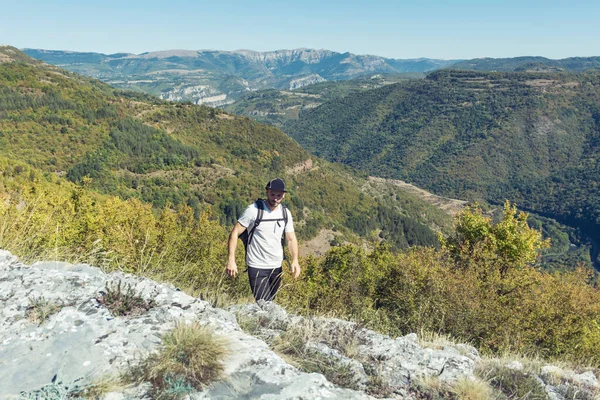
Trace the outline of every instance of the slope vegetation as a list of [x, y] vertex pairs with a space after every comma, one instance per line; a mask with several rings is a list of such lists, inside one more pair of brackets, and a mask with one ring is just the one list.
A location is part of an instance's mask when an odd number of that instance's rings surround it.
[[[19, 160], [45, 173], [59, 176], [105, 194], [117, 195], [124, 199], [137, 198], [158, 208], [190, 206], [197, 217], [210, 206], [224, 225], [233, 223], [249, 202], [263, 194], [264, 182], [277, 175], [285, 178], [290, 186], [289, 205], [297, 219], [299, 234], [304, 238], [312, 238], [323, 228], [335, 229], [343, 237], [339, 240], [354, 240], [359, 236], [368, 237], [375, 231], [396, 246], [403, 247], [416, 243], [433, 245], [438, 241], [429, 227], [449, 227], [449, 218], [434, 208], [420, 205], [416, 197], [398, 191], [405, 202], [365, 194], [361, 186], [364, 179], [351, 171], [313, 157], [278, 129], [203, 106], [167, 102], [148, 96], [114, 89], [100, 82], [47, 65], [38, 65], [21, 53], [20, 57], [27, 62], [7, 62], [0, 65], [0, 146], [8, 160]], [[1, 53], [20, 54], [16, 49], [4, 48]]]
[[317, 155], [355, 167], [377, 176], [406, 180], [441, 195], [500, 203], [507, 198], [518, 202], [519, 206], [580, 227], [597, 242], [600, 223], [600, 198], [598, 194], [600, 167], [600, 74], [595, 72], [581, 74], [509, 73], [488, 73], [444, 70], [431, 73], [426, 79], [391, 85], [354, 96], [348, 96], [302, 113], [299, 120], [286, 125], [285, 130], [307, 149]]
[[481, 71], [500, 71], [504, 72], [517, 71], [524, 71], [538, 72], [542, 71], [551, 72], [561, 71], [580, 72], [600, 69], [600, 57], [574, 57], [556, 60], [542, 57], [525, 56], [527, 57], [501, 58], [483, 58], [460, 61], [450, 67], [453, 69], [476, 70]]

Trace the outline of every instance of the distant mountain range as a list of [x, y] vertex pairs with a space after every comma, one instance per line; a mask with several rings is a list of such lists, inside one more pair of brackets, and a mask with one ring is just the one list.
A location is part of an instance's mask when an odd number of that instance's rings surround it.
[[68, 70], [99, 79], [118, 88], [138, 90], [155, 95], [167, 100], [182, 101], [218, 106], [232, 103], [245, 93], [262, 89], [293, 89], [319, 82], [345, 80], [368, 74], [426, 72], [453, 65], [457, 60], [416, 59], [400, 60], [368, 55], [357, 55], [349, 53], [339, 53], [327, 50], [302, 49], [261, 52], [247, 50], [231, 51], [202, 50], [198, 51], [174, 50], [144, 53], [138, 55], [122, 53], [110, 54], [30, 49], [24, 49], [25, 53], [32, 57]]
[[527, 57], [503, 58], [480, 58], [458, 62], [452, 65], [453, 69], [473, 70], [484, 71], [513, 72], [557, 72], [561, 71], [576, 72], [582, 72], [588, 70], [600, 70], [600, 57], [574, 57], [556, 60], [541, 57], [525, 56]]
[[206, 50], [169, 50], [137, 54], [121, 53], [111, 54], [33, 49], [23, 49], [26, 54], [36, 59], [85, 75], [99, 79], [117, 88], [136, 90], [155, 95], [170, 101], [185, 101], [219, 107], [231, 104], [251, 92], [267, 89], [294, 90], [309, 85], [329, 81], [341, 81], [380, 74], [421, 74], [445, 68], [491, 71], [569, 71], [576, 72], [600, 68], [600, 57], [576, 58], [553, 60], [542, 57], [486, 58], [467, 60], [444, 60], [424, 58], [414, 59], [393, 59], [370, 55], [357, 55], [326, 50], [300, 49], [259, 52], [248, 50], [228, 51]]

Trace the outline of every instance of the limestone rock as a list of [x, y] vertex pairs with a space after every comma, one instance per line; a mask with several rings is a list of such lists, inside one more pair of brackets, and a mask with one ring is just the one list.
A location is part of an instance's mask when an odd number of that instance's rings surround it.
[[[66, 397], [70, 390], [84, 387], [96, 377], [125, 372], [159, 347], [162, 335], [169, 331], [180, 321], [197, 321], [227, 340], [230, 354], [224, 362], [224, 378], [201, 391], [189, 394], [190, 399], [372, 399], [367, 393], [376, 393], [396, 399], [417, 399], [413, 384], [420, 377], [436, 377], [449, 384], [462, 377], [473, 378], [474, 365], [481, 360], [476, 348], [462, 344], [447, 344], [441, 349], [422, 348], [415, 333], [394, 338], [368, 330], [354, 323], [338, 319], [317, 317], [306, 318], [289, 314], [277, 304], [265, 302], [234, 306], [227, 310], [213, 308], [206, 302], [183, 293], [170, 284], [161, 284], [145, 278], [117, 272], [107, 274], [89, 265], [49, 261], [25, 265], [9, 252], [0, 249], [0, 399], [18, 399], [23, 391], [33, 398], [44, 398], [43, 392]], [[577, 373], [547, 364], [535, 378], [544, 386], [549, 399], [574, 398], [595, 398], [600, 391], [597, 376], [591, 371]], [[131, 288], [143, 298], [154, 302], [154, 307], [136, 316], [114, 317], [97, 299], [117, 282]], [[333, 375], [303, 372], [288, 363], [269, 346], [290, 338], [302, 339], [302, 355], [326, 364], [341, 373], [341, 381]], [[104, 400], [131, 399], [150, 399], [148, 382], [106, 394]], [[48, 308], [45, 315], [32, 318], [31, 310], [34, 304]], [[505, 367], [523, 370], [522, 364], [514, 362]], [[239, 324], [251, 333], [244, 333]], [[347, 386], [343, 389], [332, 382]]]
[[[7, 251], [0, 251], [0, 350], [0, 398], [19, 398], [20, 392], [31, 392], [44, 388], [83, 387], [95, 377], [126, 370], [147, 355], [156, 350], [161, 341], [161, 336], [173, 328], [176, 322], [197, 320], [203, 325], [211, 326], [216, 335], [226, 337], [232, 353], [225, 361], [225, 379], [189, 397], [201, 399], [229, 398], [294, 399], [369, 399], [366, 394], [336, 387], [319, 374], [306, 374], [287, 364], [262, 341], [244, 333], [239, 327], [233, 314], [224, 310], [214, 308], [204, 301], [189, 296], [170, 285], [163, 285], [148, 279], [117, 272], [108, 274], [87, 265], [76, 265], [59, 262], [44, 262], [28, 266], [21, 263]], [[107, 284], [118, 281], [130, 286], [145, 299], [154, 299], [156, 306], [143, 314], [133, 317], [113, 317], [96, 299]], [[32, 299], [40, 299], [60, 305], [59, 310], [39, 324], [29, 321], [26, 315]], [[106, 398], [143, 398], [146, 387], [130, 388], [128, 393], [112, 393]]]

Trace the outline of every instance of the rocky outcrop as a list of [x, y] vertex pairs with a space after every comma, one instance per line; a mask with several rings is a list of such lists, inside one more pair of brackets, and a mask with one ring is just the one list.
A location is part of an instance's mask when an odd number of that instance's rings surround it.
[[[286, 363], [262, 341], [243, 332], [232, 313], [211, 307], [207, 302], [189, 296], [170, 285], [162, 285], [151, 280], [117, 272], [108, 274], [87, 265], [74, 265], [58, 262], [48, 262], [24, 265], [8, 252], [0, 250], [0, 366], [2, 373], [0, 380], [0, 399], [20, 398], [20, 392], [30, 392], [61, 381], [62, 387], [82, 387], [98, 376], [125, 371], [156, 349], [160, 342], [161, 335], [172, 329], [177, 321], [197, 321], [212, 328], [216, 334], [227, 339], [231, 352], [224, 365], [226, 378], [191, 397], [195, 399], [235, 399], [239, 398], [282, 399], [368, 399], [364, 393], [336, 387], [321, 375], [304, 373]], [[107, 283], [120, 281], [132, 287], [145, 298], [154, 300], [156, 306], [144, 314], [133, 317], [113, 317], [96, 299]], [[41, 298], [62, 304], [61, 309], [40, 325], [31, 322], [25, 315], [32, 300]], [[148, 388], [144, 384], [128, 388], [121, 394], [133, 398], [143, 398]]]
[[324, 82], [327, 80], [317, 74], [312, 74], [310, 75], [294, 79], [291, 80], [289, 84], [289, 90], [293, 90], [296, 89], [313, 84], [317, 83]]
[[[316, 317], [308, 318], [292, 315], [276, 304], [266, 303], [233, 306], [228, 310], [214, 308], [203, 300], [189, 296], [171, 285], [119, 272], [107, 273], [85, 264], [75, 265], [62, 262], [47, 262], [25, 265], [9, 252], [0, 251], [0, 399], [41, 398], [42, 391], [60, 391], [65, 399], [70, 390], [81, 389], [99, 377], [127, 372], [160, 347], [162, 335], [170, 331], [179, 322], [197, 322], [212, 329], [216, 336], [226, 339], [230, 351], [224, 362], [224, 377], [203, 390], [190, 393], [189, 399], [370, 399], [371, 394], [386, 398], [407, 399], [423, 398], [414, 392], [413, 383], [424, 377], [434, 377], [451, 384], [461, 377], [473, 378], [473, 370], [480, 357], [475, 348], [460, 343], [428, 348], [420, 345], [415, 334], [394, 338], [371, 331], [354, 323], [337, 319]], [[575, 393], [590, 399], [599, 389], [598, 378], [590, 371], [575, 374], [553, 366], [544, 366], [537, 378], [550, 399], [565, 399]], [[102, 295], [117, 282], [130, 289], [153, 306], [131, 316], [113, 316], [102, 303]], [[104, 395], [104, 399], [149, 398], [150, 384], [141, 382]], [[307, 373], [292, 365], [295, 353], [305, 362], [315, 359], [323, 373]], [[34, 304], [52, 304], [57, 306], [43, 318], [35, 320], [29, 315]], [[518, 362], [506, 368], [523, 369]]]
[[[338, 319], [314, 317], [309, 319], [298, 316], [290, 316], [278, 305], [271, 303], [262, 303], [232, 307], [231, 311], [235, 313], [240, 321], [255, 321], [254, 326], [258, 327], [254, 334], [268, 342], [276, 345], [278, 338], [292, 331], [295, 336], [303, 338], [304, 348], [298, 352], [300, 356], [308, 356], [322, 360], [327, 360], [332, 367], [351, 371], [354, 382], [349, 382], [349, 386], [364, 390], [377, 390], [384, 386], [392, 398], [407, 398], [415, 381], [425, 377], [437, 377], [443, 382], [453, 382], [462, 376], [472, 376], [475, 362], [479, 360], [479, 355], [476, 349], [462, 344], [435, 349], [421, 347], [415, 333], [402, 337], [394, 338], [365, 329], [354, 323]], [[377, 387], [370, 387], [372, 382], [377, 382]], [[296, 341], [289, 337], [284, 340]]]

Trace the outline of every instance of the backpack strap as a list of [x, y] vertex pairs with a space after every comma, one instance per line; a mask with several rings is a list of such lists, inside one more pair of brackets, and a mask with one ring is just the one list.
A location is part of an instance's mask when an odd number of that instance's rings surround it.
[[248, 231], [248, 236], [246, 246], [246, 250], [247, 252], [247, 247], [250, 243], [253, 236], [255, 230], [263, 219], [264, 211], [264, 200], [260, 198], [255, 201], [255, 204], [258, 210], [256, 219], [255, 220], [253, 226], [249, 232]]
[[[285, 247], [286, 243], [285, 229], [287, 225], [288, 221], [288, 209], [285, 205], [281, 204], [282, 208], [282, 212], [283, 218], [277, 219], [263, 219], [264, 213], [264, 209], [265, 203], [263, 199], [259, 198], [255, 202], [257, 209], [257, 216], [251, 229], [249, 230], [245, 230], [239, 237], [242, 241], [245, 247], [245, 251], [247, 256], [248, 247], [252, 239], [255, 230], [262, 221], [284, 221], [284, 227], [283, 234], [281, 239], [281, 243], [282, 247]], [[284, 259], [286, 259], [285, 250], [284, 252]]]
[[[287, 260], [287, 256], [285, 251], [285, 247], [287, 242], [286, 238], [286, 234], [285, 230], [288, 222], [288, 210], [286, 206], [282, 204], [281, 203], [284, 223], [284, 227], [282, 236], [281, 240], [281, 244], [283, 249], [283, 258], [286, 262]], [[288, 263], [289, 265], [289, 260]]]

